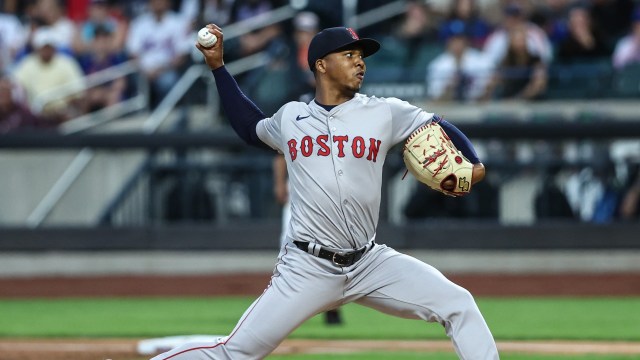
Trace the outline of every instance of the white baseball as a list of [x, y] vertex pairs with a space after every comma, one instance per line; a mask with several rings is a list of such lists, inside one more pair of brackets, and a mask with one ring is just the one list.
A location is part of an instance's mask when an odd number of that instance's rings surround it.
[[205, 28], [200, 29], [198, 33], [197, 38], [199, 44], [206, 48], [209, 48], [215, 45], [217, 41], [217, 37], [213, 33], [209, 32], [209, 29], [205, 27]]

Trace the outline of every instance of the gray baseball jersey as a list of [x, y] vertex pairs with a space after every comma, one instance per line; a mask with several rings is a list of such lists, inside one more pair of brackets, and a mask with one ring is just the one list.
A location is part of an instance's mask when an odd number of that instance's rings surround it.
[[[405, 140], [413, 131], [431, 120], [433, 114], [394, 98], [378, 98], [357, 94], [354, 98], [328, 111], [315, 103], [292, 102], [285, 105], [272, 117], [260, 121], [257, 126], [257, 134], [263, 142], [284, 153], [288, 167], [292, 216], [287, 232], [288, 241], [281, 251], [269, 286], [244, 314], [230, 335], [215, 343], [187, 344], [160, 355], [153, 360], [180, 359], [262, 359], [270, 353], [294, 330], [310, 317], [352, 301], [395, 316], [440, 323], [453, 341], [453, 347], [461, 359], [489, 360], [499, 358], [493, 338], [470, 293], [447, 279], [436, 269], [414, 258], [373, 241], [379, 216], [383, 164], [389, 148]], [[353, 264], [345, 265], [318, 256], [321, 249], [348, 251], [360, 250], [364, 255]], [[309, 243], [305, 252], [293, 242]]]
[[285, 154], [289, 176], [292, 214], [288, 235], [290, 239], [313, 242], [323, 246], [339, 249], [358, 249], [374, 238], [379, 215], [381, 192], [382, 171], [387, 152], [396, 144], [403, 141], [417, 128], [430, 121], [433, 115], [404, 101], [393, 98], [377, 98], [358, 94], [352, 99], [328, 111], [315, 103], [291, 102], [282, 107], [274, 116], [259, 123], [257, 130], [259, 137], [267, 144]]

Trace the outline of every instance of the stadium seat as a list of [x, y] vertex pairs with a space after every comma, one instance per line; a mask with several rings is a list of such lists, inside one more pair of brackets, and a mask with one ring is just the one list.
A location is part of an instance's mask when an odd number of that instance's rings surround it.
[[640, 97], [640, 64], [632, 64], [614, 73], [613, 84], [613, 95], [618, 98], [629, 98]]
[[609, 59], [600, 59], [577, 62], [570, 64], [553, 64], [549, 70], [549, 84], [546, 93], [547, 99], [576, 99], [585, 98], [590, 99], [610, 96], [612, 69]]

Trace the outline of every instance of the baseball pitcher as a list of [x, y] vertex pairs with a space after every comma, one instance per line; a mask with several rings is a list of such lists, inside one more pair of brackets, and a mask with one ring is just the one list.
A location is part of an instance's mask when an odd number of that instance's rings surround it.
[[484, 169], [467, 137], [447, 121], [399, 99], [371, 97], [358, 93], [367, 70], [364, 58], [377, 52], [381, 45], [373, 39], [360, 39], [353, 29], [341, 27], [324, 29], [313, 38], [308, 51], [308, 64], [316, 79], [315, 99], [309, 103], [289, 102], [269, 117], [244, 95], [223, 64], [223, 30], [214, 24], [206, 26], [219, 38], [209, 49], [197, 44], [214, 76], [224, 109], [234, 130], [248, 144], [278, 151], [285, 155], [290, 184], [291, 219], [287, 232], [287, 243], [281, 250], [270, 282], [263, 293], [246, 311], [230, 334], [216, 342], [187, 344], [157, 356], [153, 360], [261, 359], [267, 356], [295, 329], [314, 315], [350, 302], [354, 302], [394, 316], [440, 323], [450, 338], [460, 359], [488, 360], [500, 358], [493, 337], [471, 294], [449, 280], [432, 266], [375, 241], [379, 213], [383, 164], [388, 152], [395, 144], [404, 143], [404, 155], [408, 168], [419, 180], [448, 195], [459, 196], [469, 192], [473, 184], [483, 179]]

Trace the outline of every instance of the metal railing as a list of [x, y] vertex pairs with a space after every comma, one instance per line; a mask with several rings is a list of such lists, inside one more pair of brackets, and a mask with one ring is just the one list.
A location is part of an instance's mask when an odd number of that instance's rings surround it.
[[[166, 188], [153, 187], [153, 183], [167, 185], [184, 174], [197, 173], [204, 177], [212, 198], [226, 204], [229, 193], [228, 179], [246, 178], [250, 181], [261, 181], [260, 186], [246, 188], [271, 193], [271, 187], [262, 187], [268, 179], [271, 155], [253, 153], [226, 129], [202, 133], [163, 133], [152, 136], [141, 134], [78, 134], [72, 143], [52, 142], [47, 138], [38, 146], [56, 148], [84, 145], [92, 148], [121, 149], [146, 149], [161, 156], [148, 158], [147, 167], [130, 176], [119, 195], [105, 207], [101, 217], [102, 224], [119, 225], [147, 224], [158, 219], [161, 224], [165, 219], [157, 216], [165, 207], [158, 200], [160, 195], [167, 195]], [[480, 141], [476, 145], [488, 140], [499, 139], [501, 147], [484, 149], [489, 152], [484, 162], [493, 175], [493, 179], [499, 178], [501, 183], [507, 183], [521, 175], [545, 175], [553, 169], [579, 169], [592, 166], [601, 166], [603, 160], [592, 156], [592, 150], [577, 152], [575, 157], [563, 151], [569, 147], [586, 149], [583, 145], [595, 145], [594, 149], [604, 154], [613, 149], [614, 143], [624, 139], [637, 145], [640, 137], [640, 122], [610, 118], [602, 118], [588, 122], [555, 120], [546, 122], [531, 121], [525, 122], [518, 121], [470, 123], [458, 126], [469, 137]], [[396, 174], [404, 167], [397, 150], [394, 155], [390, 155], [385, 162], [385, 176]], [[524, 156], [513, 153], [509, 150], [516, 146], [530, 146], [534, 156]], [[222, 156], [199, 156], [203, 149], [234, 150]], [[261, 209], [273, 203], [272, 197], [262, 196], [262, 202], [251, 202], [251, 207]], [[260, 177], [237, 175], [262, 166]], [[224, 209], [216, 211], [215, 222], [226, 220]], [[511, 196], [509, 203], [515, 203], [524, 199]], [[163, 181], [159, 181], [151, 174], [164, 174]], [[398, 215], [397, 208], [389, 208], [388, 213]], [[383, 187], [383, 194], [387, 193], [391, 187]], [[157, 196], [144, 196], [145, 192]]]
[[[39, 227], [56, 205], [90, 163], [94, 156], [94, 152], [89, 148], [83, 148], [27, 218], [26, 225], [32, 228]], [[193, 65], [185, 73], [152, 113], [142, 126], [143, 132], [147, 134], [154, 133], [163, 123], [180, 100], [193, 84], [197, 80], [208, 73], [203, 65]], [[251, 19], [233, 24], [225, 28], [225, 38], [230, 39], [243, 35], [257, 29], [292, 18], [296, 11], [293, 7], [287, 5]], [[68, 134], [86, 130], [93, 127], [106, 123], [122, 115], [127, 111], [148, 104], [135, 97], [117, 108], [106, 109], [94, 116], [87, 116], [70, 121], [68, 125], [61, 128], [62, 133]], [[85, 89], [116, 79], [115, 75], [123, 76], [138, 71], [134, 61], [130, 61], [115, 68], [94, 74], [86, 78], [81, 88]], [[227, 65], [229, 72], [234, 75], [265, 65], [267, 61], [265, 53], [260, 53]], [[53, 90], [44, 94], [37, 102], [37, 107], [43, 107], [47, 102], [66, 97], [77, 92], [78, 83], [67, 85]], [[211, 86], [209, 86], [208, 94], [209, 104], [213, 107], [218, 106]]]
[[26, 226], [33, 228], [39, 226], [57, 203], [67, 191], [88, 165], [93, 158], [94, 154], [93, 150], [89, 148], [84, 148], [76, 156], [40, 202], [31, 213], [26, 220]]
[[407, 1], [400, 0], [398, 1], [394, 1], [363, 13], [357, 14], [345, 15], [345, 17], [349, 16], [345, 22], [345, 23], [354, 28], [360, 29], [380, 22], [397, 15], [401, 14], [406, 11], [406, 5]]
[[[138, 75], [138, 91], [137, 95], [121, 102], [104, 108], [96, 112], [87, 114], [69, 121], [59, 127], [60, 133], [68, 135], [89, 129], [130, 113], [144, 109], [148, 107], [148, 81], [143, 77]], [[40, 225], [56, 204], [69, 189], [90, 163], [94, 156], [93, 150], [89, 148], [83, 148], [76, 156], [65, 170], [26, 219], [26, 226], [31, 227], [36, 227]], [[34, 100], [33, 108], [39, 113], [47, 103], [70, 96], [78, 92], [107, 83], [111, 81], [137, 73], [138, 69], [135, 61], [129, 61], [86, 76], [79, 88], [77, 83], [66, 84], [46, 92]]]
[[266, 12], [257, 16], [225, 26], [224, 31], [224, 36], [225, 40], [231, 39], [237, 37], [247, 34], [255, 30], [269, 26], [293, 18], [298, 10], [289, 5], [286, 5], [268, 12]]
[[[125, 115], [131, 113], [144, 109], [148, 107], [148, 101], [149, 87], [147, 79], [142, 76], [137, 76], [137, 95], [118, 103], [104, 108], [96, 112], [90, 113], [68, 121], [60, 126], [59, 130], [63, 133], [67, 134], [85, 130], [102, 124]], [[40, 113], [48, 103], [65, 98], [94, 87], [102, 85], [120, 78], [138, 74], [138, 67], [136, 61], [132, 60], [111, 67], [89, 75], [82, 79], [81, 83], [75, 82], [65, 84], [47, 91], [35, 98], [31, 106], [35, 113]]]
[[[94, 152], [89, 148], [83, 148], [70, 165], [38, 204], [27, 219], [27, 227], [39, 227], [48, 215], [90, 163], [94, 156]], [[155, 133], [159, 129], [183, 96], [197, 80], [208, 74], [207, 68], [202, 65], [194, 65], [189, 68], [143, 124], [142, 129], [145, 134]], [[225, 27], [225, 39], [231, 39], [248, 33], [254, 30], [293, 18], [298, 10], [295, 6], [287, 5], [256, 17], [229, 25]], [[402, 12], [406, 1], [396, 1], [360, 15], [356, 14], [355, 10], [357, 2], [353, 0], [343, 0], [344, 21], [346, 25], [364, 27], [396, 15]], [[70, 134], [86, 130], [106, 123], [121, 116], [131, 109], [138, 108], [144, 104], [140, 99], [134, 98], [118, 107], [104, 110], [98, 113], [72, 120], [66, 125], [60, 128], [63, 134]], [[268, 61], [268, 56], [262, 52], [226, 65], [229, 71], [233, 75], [266, 65]], [[38, 102], [38, 106], [43, 106], [49, 101], [59, 98], [63, 98], [72, 94], [77, 84], [71, 84], [54, 92], [60, 95], [56, 97], [53, 92], [45, 94]], [[85, 80], [84, 89], [101, 84], [113, 79], [105, 72], [95, 74]], [[110, 70], [112, 74], [128, 74], [137, 71], [134, 63], [128, 62], [115, 69]], [[217, 112], [216, 92], [210, 84], [208, 91], [208, 103], [212, 114]]]
[[[27, 218], [26, 225], [32, 228], [38, 227], [46, 218], [60, 200], [91, 162], [95, 154], [91, 148], [85, 147], [78, 154]], [[210, 75], [206, 65], [192, 65], [144, 122], [142, 128], [144, 134], [153, 134], [159, 129], [185, 94], [197, 80]], [[234, 75], [265, 65], [267, 58], [265, 54], [259, 53], [250, 58], [231, 63], [227, 67], [230, 73]], [[210, 93], [215, 90], [210, 86]]]

